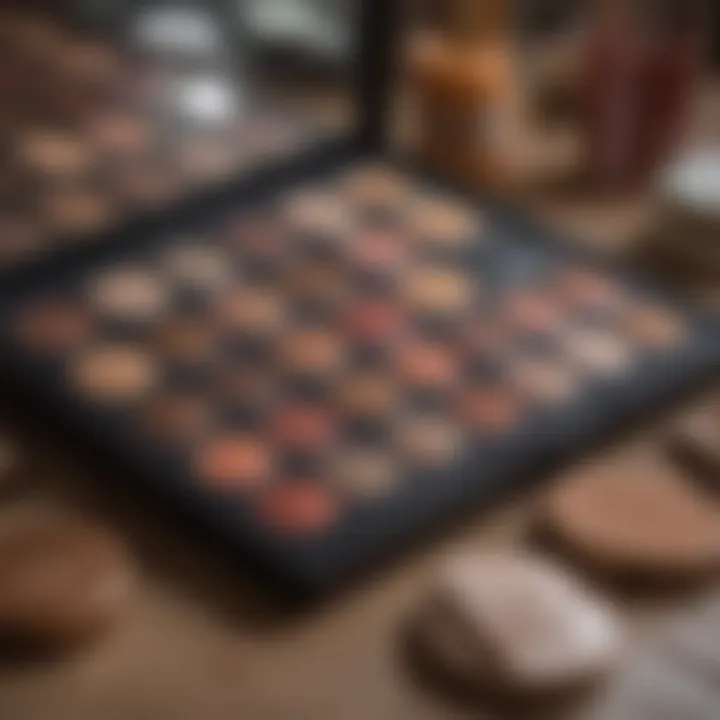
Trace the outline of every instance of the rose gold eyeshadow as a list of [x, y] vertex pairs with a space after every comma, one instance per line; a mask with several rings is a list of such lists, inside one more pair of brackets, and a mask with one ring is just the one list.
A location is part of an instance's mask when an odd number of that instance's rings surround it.
[[272, 465], [270, 452], [264, 441], [252, 435], [237, 434], [209, 440], [196, 451], [194, 462], [195, 475], [202, 484], [212, 489], [224, 491], [251, 491], [260, 489], [269, 482]]
[[407, 324], [407, 319], [401, 307], [395, 302], [391, 300], [367, 300], [354, 303], [347, 309], [344, 319], [344, 329], [350, 338], [360, 341], [380, 342], [395, 338], [402, 334]]
[[312, 479], [307, 481], [299, 481], [281, 482], [267, 493], [259, 502], [257, 508], [257, 515], [260, 520], [283, 533], [300, 535], [319, 532], [327, 529], [340, 517], [341, 509], [337, 500], [332, 493], [316, 480]]
[[407, 344], [398, 351], [398, 373], [401, 380], [409, 385], [424, 388], [445, 388], [451, 386], [458, 378], [458, 368], [453, 354], [442, 345], [431, 343], [418, 343]]

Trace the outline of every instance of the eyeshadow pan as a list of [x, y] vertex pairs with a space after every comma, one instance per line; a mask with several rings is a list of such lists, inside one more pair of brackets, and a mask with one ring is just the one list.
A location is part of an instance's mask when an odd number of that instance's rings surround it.
[[51, 190], [42, 198], [41, 207], [44, 222], [52, 232], [59, 234], [87, 234], [106, 229], [115, 215], [116, 209], [109, 197], [97, 188], [65, 186], [60, 186]]
[[41, 251], [46, 243], [45, 235], [33, 219], [19, 215], [4, 215], [0, 210], [0, 266], [11, 266], [20, 264], [32, 259]]
[[543, 404], [558, 405], [569, 402], [578, 396], [582, 389], [582, 385], [578, 376], [571, 368], [549, 359], [527, 358], [515, 362], [511, 370], [511, 376], [513, 384], [533, 401]]
[[409, 262], [409, 251], [407, 237], [396, 232], [384, 230], [374, 230], [363, 232], [353, 237], [349, 247], [348, 254], [355, 266], [362, 270], [372, 272], [396, 272], [407, 266]]
[[89, 349], [78, 357], [71, 365], [70, 374], [72, 384], [89, 400], [105, 404], [111, 404], [132, 401], [149, 391], [155, 383], [157, 369], [151, 358], [141, 350], [134, 347], [121, 345], [106, 345]]
[[90, 302], [106, 318], [139, 322], [152, 320], [160, 316], [169, 306], [169, 296], [161, 278], [142, 266], [130, 266], [106, 271], [91, 280], [88, 291]]
[[331, 465], [329, 482], [351, 498], [362, 499], [374, 499], [388, 496], [397, 489], [399, 475], [396, 463], [390, 456], [383, 452], [372, 448], [362, 447], [348, 447], [337, 453]]
[[87, 148], [80, 139], [59, 132], [45, 131], [35, 131], [28, 134], [21, 142], [19, 148], [20, 159], [30, 168], [41, 173], [69, 178], [81, 175], [88, 171], [91, 165], [92, 157]]
[[229, 177], [238, 165], [234, 147], [221, 138], [205, 138], [207, 139], [191, 140], [181, 144], [179, 162], [179, 171], [192, 183], [206, 184], [212, 181], [218, 181]]
[[348, 209], [341, 199], [329, 193], [321, 191], [313, 192], [305, 192], [295, 196], [290, 196], [282, 209], [282, 214], [290, 229], [298, 233], [312, 237], [331, 237], [337, 243], [347, 236], [353, 225], [353, 219]]
[[346, 312], [344, 320], [344, 327], [349, 336], [357, 341], [374, 342], [380, 342], [399, 338], [407, 327], [406, 318], [401, 307], [395, 302], [391, 300], [367, 300], [352, 304]]
[[332, 413], [322, 407], [306, 403], [284, 406], [276, 412], [272, 420], [272, 434], [277, 444], [281, 447], [295, 451], [306, 452], [314, 452], [326, 448], [331, 444], [336, 433], [335, 419]]
[[195, 438], [202, 432], [209, 428], [213, 413], [211, 404], [204, 397], [185, 393], [172, 393], [153, 398], [141, 412], [139, 420], [141, 428], [153, 439], [165, 443], [184, 443]]
[[277, 332], [284, 326], [286, 319], [286, 311], [282, 296], [270, 289], [247, 287], [231, 293], [222, 303], [221, 315], [229, 328], [254, 334], [264, 335]]
[[623, 295], [615, 282], [601, 274], [581, 268], [567, 268], [561, 275], [558, 284], [561, 298], [565, 298], [569, 302], [573, 304], [608, 308], [619, 307], [623, 300]]
[[681, 342], [686, 333], [687, 329], [682, 319], [672, 312], [650, 306], [630, 310], [623, 316], [622, 325], [626, 333], [637, 343], [648, 348], [662, 350], [676, 345]]
[[151, 147], [154, 139], [154, 128], [148, 118], [139, 113], [118, 111], [116, 112], [105, 112], [98, 115], [91, 120], [88, 127], [88, 134], [91, 142], [102, 152], [125, 157], [143, 153]]
[[347, 293], [347, 284], [346, 280], [331, 263], [307, 261], [292, 268], [286, 280], [287, 291], [299, 299], [333, 305], [338, 304]]
[[609, 332], [599, 332], [587, 330], [574, 330], [563, 339], [564, 349], [573, 364], [584, 370], [601, 375], [614, 375], [621, 373], [629, 368], [633, 358], [631, 350], [621, 337]]
[[445, 466], [458, 459], [462, 446], [462, 436], [456, 425], [441, 417], [429, 416], [414, 416], [399, 425], [397, 431], [397, 446], [408, 463], [419, 468], [436, 468]]
[[272, 467], [272, 461], [268, 449], [263, 441], [255, 436], [238, 434], [211, 440], [199, 449], [195, 457], [195, 472], [200, 482], [213, 489], [224, 491], [250, 491], [259, 489], [268, 482]]
[[257, 510], [259, 520], [283, 533], [301, 535], [323, 531], [332, 526], [339, 517], [341, 509], [336, 499], [331, 492], [316, 481], [311, 480], [302, 482], [296, 481], [279, 484], [265, 495], [259, 503]]
[[163, 265], [169, 278], [180, 284], [207, 291], [217, 291], [225, 287], [232, 278], [232, 269], [225, 254], [221, 251], [211, 246], [206, 247], [198, 245], [182, 245], [168, 252], [163, 259]]
[[400, 207], [410, 194], [411, 189], [406, 179], [398, 172], [388, 167], [379, 165], [375, 166], [368, 166], [352, 172], [345, 178], [344, 183], [346, 191], [351, 199], [361, 207], [378, 208], [387, 208]]
[[468, 309], [474, 300], [474, 292], [468, 280], [464, 275], [450, 271], [432, 268], [428, 268], [420, 270], [416, 270], [405, 279], [405, 293], [406, 300], [410, 307], [417, 311], [434, 314], [450, 314], [461, 313]]
[[442, 345], [430, 343], [411, 343], [399, 349], [398, 368], [400, 377], [406, 384], [423, 388], [447, 388], [458, 380], [458, 369], [453, 355]]
[[181, 364], [192, 364], [208, 362], [218, 353], [215, 328], [203, 318], [196, 318], [174, 317], [158, 327], [155, 332], [155, 346], [159, 354], [167, 360]]
[[338, 338], [331, 332], [320, 330], [300, 330], [288, 335], [281, 349], [282, 358], [288, 370], [301, 373], [320, 374], [336, 371], [343, 360], [344, 352], [342, 344]]
[[519, 396], [510, 388], [504, 385], [496, 384], [489, 384], [478, 386], [474, 386], [462, 391], [457, 402], [457, 414], [466, 426], [473, 430], [490, 433], [504, 433], [518, 426], [523, 421], [523, 403]]
[[139, 158], [126, 159], [122, 164], [113, 169], [113, 183], [120, 198], [127, 203], [134, 204], [151, 209], [166, 204], [175, 196], [180, 194], [184, 188], [183, 181], [176, 171], [163, 159], [146, 155]]
[[347, 376], [338, 391], [338, 400], [341, 408], [350, 416], [361, 417], [372, 417], [388, 415], [395, 411], [399, 408], [401, 397], [398, 386], [395, 380], [381, 372], [366, 372]]
[[480, 223], [475, 213], [467, 207], [449, 199], [424, 197], [418, 200], [412, 207], [411, 220], [416, 233], [428, 244], [448, 248], [461, 248], [479, 239]]
[[19, 314], [15, 323], [15, 333], [24, 347], [43, 353], [60, 354], [68, 352], [78, 347], [89, 338], [92, 324], [88, 315], [83, 309], [66, 300], [50, 298], [30, 305]]
[[561, 310], [550, 300], [536, 294], [525, 293], [516, 295], [507, 302], [505, 311], [509, 325], [518, 330], [531, 333], [553, 333], [561, 327], [563, 319]]

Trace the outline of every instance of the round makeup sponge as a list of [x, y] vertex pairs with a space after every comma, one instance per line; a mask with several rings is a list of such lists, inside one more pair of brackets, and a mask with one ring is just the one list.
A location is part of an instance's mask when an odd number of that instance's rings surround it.
[[416, 640], [427, 661], [448, 679], [459, 685], [495, 696], [519, 699], [561, 695], [581, 688], [603, 678], [612, 667], [621, 648], [622, 634], [611, 609], [597, 600], [571, 576], [548, 561], [513, 555], [468, 555], [454, 557], [440, 570], [434, 587], [419, 614], [416, 626]]
[[51, 508], [23, 505], [4, 515], [0, 521], [0, 636], [15, 645], [40, 649], [64, 650], [91, 640], [115, 621], [128, 601], [133, 584], [133, 578], [128, 557], [120, 542], [103, 530]]
[[544, 520], [549, 533], [576, 558], [594, 570], [615, 579], [628, 582], [645, 581], [674, 582], [684, 580], [696, 580], [720, 569], [720, 509], [708, 498], [703, 498], [695, 492], [691, 483], [686, 483], [666, 470], [652, 466], [632, 466], [626, 469], [597, 469], [558, 487], [548, 498]]

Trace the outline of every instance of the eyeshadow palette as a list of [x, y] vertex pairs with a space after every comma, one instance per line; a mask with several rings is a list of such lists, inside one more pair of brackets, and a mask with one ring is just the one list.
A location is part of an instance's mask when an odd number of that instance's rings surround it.
[[720, 360], [720, 337], [711, 320], [668, 299], [653, 288], [570, 252], [512, 213], [490, 204], [483, 206], [422, 176], [383, 161], [354, 159], [247, 202], [236, 202], [223, 218], [71, 270], [20, 294], [5, 306], [1, 334], [7, 374], [39, 402], [158, 493], [188, 511], [287, 590], [320, 591], [427, 526], [514, 485], [535, 467], [566, 455], [711, 368]]
[[131, 221], [152, 217], [211, 188], [244, 178], [253, 172], [296, 157], [336, 135], [338, 120], [269, 92], [249, 100], [230, 80], [208, 71], [175, 76], [161, 65], [133, 50], [120, 34], [92, 32], [51, 18], [4, 9], [0, 15], [0, 273], [12, 275], [58, 255], [84, 252], [89, 246], [131, 227]]

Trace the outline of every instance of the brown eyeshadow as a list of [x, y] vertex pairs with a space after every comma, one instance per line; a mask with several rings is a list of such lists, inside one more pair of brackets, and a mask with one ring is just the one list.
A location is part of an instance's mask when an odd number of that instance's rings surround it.
[[106, 229], [113, 217], [117, 209], [109, 198], [100, 190], [83, 187], [64, 186], [55, 188], [42, 198], [42, 206], [43, 222], [52, 232], [60, 234], [85, 234]]
[[307, 373], [315, 374], [335, 371], [343, 361], [344, 349], [340, 339], [331, 332], [320, 330], [303, 330], [288, 335], [281, 349], [282, 359], [287, 369], [292, 372]]
[[280, 484], [263, 497], [258, 506], [258, 517], [265, 523], [284, 533], [295, 534], [304, 534], [317, 532], [327, 529], [339, 518], [340, 508], [337, 501], [329, 491], [316, 481], [294, 482]]
[[215, 328], [204, 319], [175, 317], [170, 319], [158, 327], [155, 333], [154, 342], [158, 354], [168, 361], [183, 364], [203, 363], [215, 357], [218, 351]]
[[217, 382], [217, 391], [221, 399], [230, 403], [255, 407], [264, 407], [270, 404], [277, 394], [278, 388], [278, 382], [273, 373], [266, 368], [242, 367], [231, 366], [221, 370]]
[[143, 153], [151, 147], [154, 137], [154, 128], [147, 118], [135, 113], [121, 111], [116, 113], [106, 112], [96, 117], [90, 122], [88, 130], [91, 141], [101, 152], [116, 154], [120, 156], [131, 156]]
[[150, 158], [143, 158], [129, 161], [115, 171], [114, 183], [118, 193], [125, 202], [150, 208], [154, 208], [165, 204], [182, 192], [184, 186], [180, 177], [163, 161]]
[[277, 411], [271, 421], [272, 433], [275, 440], [279, 447], [283, 447], [298, 451], [304, 451], [313, 452], [327, 448], [332, 442], [336, 433], [336, 423], [333, 414], [326, 409], [309, 404], [297, 404], [287, 406]]
[[162, 442], [183, 443], [195, 438], [209, 428], [213, 413], [211, 404], [203, 397], [191, 394], [174, 393], [157, 397], [150, 401], [142, 410], [139, 418], [142, 429], [151, 437]]
[[332, 305], [339, 303], [347, 293], [347, 281], [331, 263], [310, 261], [300, 264], [292, 268], [287, 277], [286, 282], [287, 291], [296, 298], [301, 300], [314, 301]]
[[42, 250], [46, 242], [42, 229], [30, 218], [7, 216], [0, 215], [0, 266], [10, 266], [19, 264], [32, 259]]
[[341, 407], [349, 416], [360, 417], [369, 417], [389, 415], [399, 408], [400, 400], [400, 393], [396, 381], [387, 375], [376, 372], [365, 372], [367, 373], [347, 376], [338, 391], [338, 400]]
[[89, 170], [92, 162], [92, 156], [81, 140], [73, 136], [49, 131], [38, 131], [29, 134], [23, 139], [19, 148], [20, 159], [30, 168], [40, 173], [67, 178], [73, 178], [84, 174]]
[[90, 318], [82, 308], [68, 301], [49, 299], [29, 306], [21, 312], [16, 322], [15, 333], [23, 346], [42, 353], [62, 354], [80, 346], [89, 337], [92, 325]]
[[487, 385], [469, 388], [461, 393], [457, 403], [457, 413], [466, 426], [474, 430], [491, 433], [503, 433], [517, 427], [523, 419], [523, 403], [519, 396], [508, 387], [500, 385]]
[[103, 404], [112, 404], [133, 401], [150, 391], [155, 383], [157, 369], [152, 359], [141, 350], [131, 346], [117, 345], [107, 345], [90, 349], [78, 357], [71, 365], [71, 380], [76, 389], [89, 400]]
[[410, 194], [411, 189], [403, 175], [389, 167], [379, 165], [365, 167], [353, 172], [346, 178], [344, 183], [346, 191], [352, 200], [360, 206], [379, 207], [399, 207]]
[[672, 312], [649, 306], [632, 310], [623, 316], [622, 326], [631, 339], [640, 345], [654, 349], [664, 349], [675, 345], [681, 342], [686, 332], [686, 328], [681, 318]]
[[259, 489], [269, 481], [272, 468], [272, 461], [268, 449], [262, 440], [251, 435], [239, 434], [212, 440], [199, 449], [195, 457], [195, 472], [200, 482], [213, 489], [225, 491], [250, 491]]
[[281, 295], [269, 289], [247, 287], [233, 292], [222, 301], [221, 314], [224, 321], [229, 328], [255, 334], [262, 335], [275, 332], [281, 329], [285, 322], [286, 309]]

